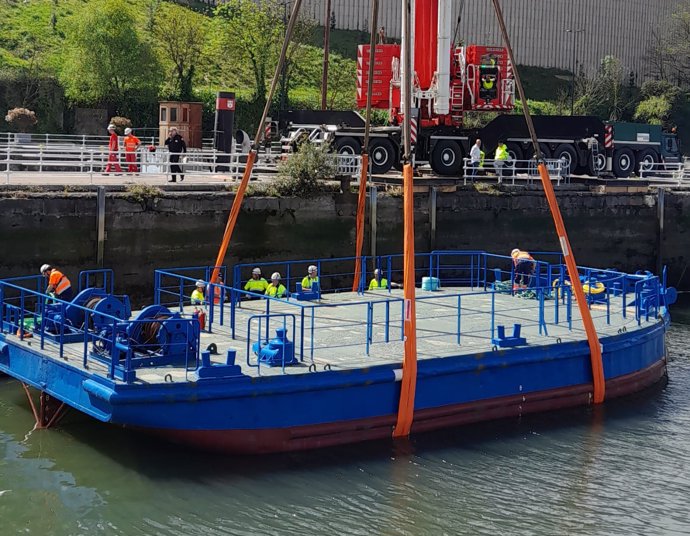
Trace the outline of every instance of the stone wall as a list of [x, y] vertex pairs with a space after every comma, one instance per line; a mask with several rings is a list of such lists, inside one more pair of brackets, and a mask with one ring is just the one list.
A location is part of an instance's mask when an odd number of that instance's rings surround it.
[[[110, 188], [106, 195], [106, 235], [103, 264], [116, 270], [118, 288], [150, 299], [154, 268], [213, 264], [234, 194], [222, 189], [199, 191], [185, 185], [150, 198], [135, 196], [121, 188]], [[95, 266], [97, 245], [96, 218], [97, 210], [96, 193], [94, 189], [41, 191], [7, 189], [0, 192], [0, 277], [36, 272], [44, 261], [63, 267], [70, 274]], [[420, 193], [416, 198], [416, 252], [429, 251], [435, 238], [436, 249], [479, 249], [506, 254], [515, 246], [534, 251], [557, 250], [554, 226], [541, 190], [521, 188], [480, 192], [470, 188], [451, 193], [437, 193], [436, 236], [431, 235], [429, 195]], [[331, 194], [309, 200], [253, 197], [247, 198], [225, 263], [352, 256], [354, 250], [356, 198], [354, 194]], [[657, 193], [602, 194], [579, 188], [559, 192], [559, 200], [579, 264], [633, 270], [657, 268], [658, 244]], [[667, 191], [662, 254], [670, 269], [669, 283], [676, 285], [684, 272], [681, 288], [690, 288], [690, 271], [685, 269], [690, 259], [690, 192]], [[402, 198], [379, 193], [377, 200], [377, 251], [379, 255], [402, 252]], [[367, 254], [371, 251], [369, 224], [364, 247]]]

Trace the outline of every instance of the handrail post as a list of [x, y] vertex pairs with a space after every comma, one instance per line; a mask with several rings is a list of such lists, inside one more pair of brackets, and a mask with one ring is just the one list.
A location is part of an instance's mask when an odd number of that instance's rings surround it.
[[494, 290], [492, 291], [491, 292], [491, 339], [492, 341], [495, 337], [495, 290]]
[[461, 343], [461, 296], [462, 295], [458, 294], [457, 299], [457, 344], [460, 345]]

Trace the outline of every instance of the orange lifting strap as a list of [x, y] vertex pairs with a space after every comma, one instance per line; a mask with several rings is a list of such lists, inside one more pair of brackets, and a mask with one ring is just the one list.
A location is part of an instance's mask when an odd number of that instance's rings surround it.
[[356, 226], [356, 246], [355, 253], [356, 259], [352, 291], [357, 292], [360, 284], [362, 267], [362, 251], [364, 236], [364, 225], [366, 202], [367, 179], [368, 169], [368, 155], [365, 151], [362, 155], [362, 165], [360, 177]]
[[540, 176], [554, 222], [571, 283], [571, 287], [574, 292], [588, 339], [593, 380], [593, 399], [595, 404], [603, 403], [605, 396], [605, 381], [602, 358], [601, 346], [591, 315], [579, 275], [576, 263], [551, 181], [546, 165], [542, 162], [538, 166]]
[[403, 370], [397, 422], [393, 432], [393, 437], [403, 437], [409, 435], [413, 419], [417, 372], [416, 316], [415, 299], [415, 264], [414, 231], [413, 169], [411, 164], [407, 163], [404, 167], [403, 172], [404, 218], [404, 278], [403, 282], [404, 294], [404, 351]]
[[256, 150], [252, 149], [249, 153], [243, 176], [235, 196], [224, 233], [212, 274], [210, 283], [217, 283], [220, 269], [224, 261], [225, 257], [234, 229], [240, 210], [256, 157]]
[[605, 396], [605, 379], [602, 358], [602, 350], [580, 280], [576, 263], [548, 171], [544, 163], [522, 84], [520, 78], [501, 8], [498, 0], [492, 0], [501, 32], [508, 52], [509, 58], [514, 68], [515, 84], [518, 90], [523, 107], [523, 111], [537, 159], [540, 176], [544, 190], [554, 222], [570, 280], [576, 299], [588, 340], [593, 381], [593, 403], [598, 404], [603, 403]]

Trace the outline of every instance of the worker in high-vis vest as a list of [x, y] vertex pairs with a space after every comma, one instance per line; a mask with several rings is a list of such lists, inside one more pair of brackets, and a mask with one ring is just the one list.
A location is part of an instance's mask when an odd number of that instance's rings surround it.
[[276, 298], [283, 298], [287, 291], [285, 286], [281, 284], [281, 277], [280, 273], [276, 272], [271, 275], [271, 282], [268, 286], [265, 292], [265, 296]]
[[535, 269], [535, 261], [529, 252], [516, 248], [512, 250], [511, 255], [513, 261], [515, 277], [514, 278], [514, 289], [528, 288], [530, 284], [532, 275]]
[[317, 267], [314, 265], [310, 265], [308, 268], [308, 274], [302, 279], [301, 286], [303, 291], [311, 290], [313, 283], [319, 283], [319, 278], [317, 274]]
[[266, 279], [262, 277], [262, 273], [260, 268], [256, 267], [252, 270], [252, 277], [246, 283], [244, 287], [244, 291], [260, 294], [264, 294], [269, 284]]
[[503, 141], [499, 141], [495, 152], [494, 161], [494, 167], [495, 167], [499, 183], [502, 182], [503, 174], [503, 169], [505, 164], [510, 158], [506, 145]]
[[41, 274], [48, 279], [48, 284], [46, 290], [46, 294], [54, 295], [56, 298], [67, 301], [71, 300], [73, 296], [73, 291], [70, 280], [60, 271], [47, 264], [43, 264], [40, 269]]
[[191, 305], [205, 305], [206, 302], [205, 297], [205, 289], [206, 285], [203, 280], [197, 280], [195, 284], [195, 289], [191, 295]]
[[385, 290], [389, 288], [402, 288], [402, 285], [394, 282], [389, 282], [386, 278], [382, 277], [382, 273], [380, 269], [374, 269], [374, 278], [370, 281], [368, 291]]
[[125, 130], [125, 137], [123, 141], [125, 149], [125, 159], [128, 164], [127, 172], [132, 173], [139, 173], [139, 168], [137, 164], [137, 155], [136, 153], [141, 143], [139, 139], [134, 135], [132, 129], [128, 127]]

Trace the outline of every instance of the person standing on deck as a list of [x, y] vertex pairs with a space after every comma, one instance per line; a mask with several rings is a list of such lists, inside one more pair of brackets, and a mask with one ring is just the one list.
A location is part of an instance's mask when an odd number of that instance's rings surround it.
[[535, 269], [535, 262], [532, 256], [526, 251], [516, 248], [512, 250], [511, 255], [515, 269], [514, 268], [515, 275], [513, 285], [514, 290], [517, 289], [523, 289], [529, 287], [532, 275]]
[[280, 283], [281, 278], [280, 273], [276, 272], [271, 275], [271, 282], [268, 286], [265, 292], [265, 296], [276, 298], [281, 298], [285, 296], [286, 292], [285, 286]]
[[117, 174], [122, 173], [122, 169], [119, 163], [119, 147], [118, 136], [116, 132], [116, 128], [114, 124], [110, 124], [107, 128], [110, 136], [109, 138], [108, 157], [108, 163], [105, 169], [105, 174], [107, 174], [114, 170]]
[[48, 294], [53, 294], [57, 298], [66, 301], [70, 301], [73, 296], [73, 291], [70, 280], [60, 271], [47, 264], [43, 264], [40, 269], [41, 274], [48, 279], [48, 284], [45, 293]]
[[314, 265], [310, 265], [308, 268], [308, 274], [303, 279], [301, 283], [301, 287], [303, 291], [311, 290], [313, 283], [319, 283], [319, 278], [317, 274], [317, 267]]
[[172, 177], [168, 182], [176, 182], [176, 176], [180, 174], [180, 181], [184, 181], [184, 174], [179, 164], [181, 154], [187, 152], [186, 143], [180, 134], [178, 134], [176, 127], [171, 127], [170, 129], [168, 138], [165, 140], [165, 144], [168, 148], [169, 152], [170, 170]]
[[132, 128], [126, 128], [125, 131], [124, 145], [125, 149], [125, 157], [128, 167], [127, 171], [130, 173], [139, 173], [139, 168], [136, 163], [137, 157], [136, 152], [140, 145], [140, 141], [133, 133]]
[[265, 278], [261, 277], [262, 273], [260, 268], [256, 267], [252, 270], [252, 277], [246, 283], [244, 287], [245, 291], [249, 292], [262, 294], [266, 292], [266, 290], [269, 285]]

